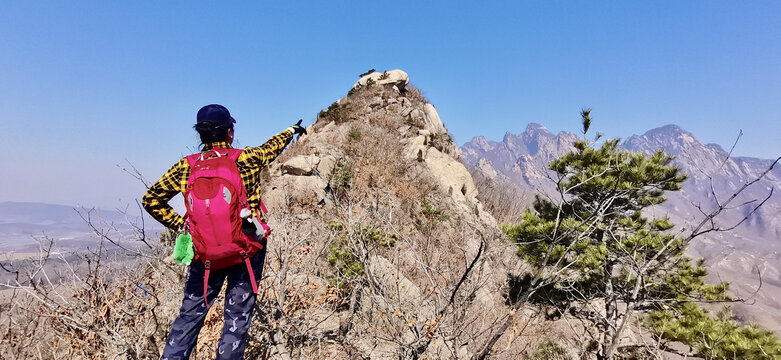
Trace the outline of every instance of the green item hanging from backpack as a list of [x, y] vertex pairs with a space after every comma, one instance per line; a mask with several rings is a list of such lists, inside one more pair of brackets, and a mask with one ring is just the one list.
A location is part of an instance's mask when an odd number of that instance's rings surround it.
[[172, 257], [178, 263], [182, 265], [189, 265], [194, 258], [194, 252], [192, 238], [189, 233], [185, 233], [179, 235], [176, 240]]

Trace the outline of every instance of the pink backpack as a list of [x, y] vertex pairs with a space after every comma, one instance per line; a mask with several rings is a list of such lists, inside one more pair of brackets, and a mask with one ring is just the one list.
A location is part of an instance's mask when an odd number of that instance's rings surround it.
[[[236, 162], [243, 150], [237, 149], [215, 149], [191, 155], [186, 158], [191, 168], [191, 172], [184, 195], [186, 211], [185, 219], [187, 228], [192, 236], [196, 258], [205, 264], [204, 287], [204, 299], [209, 307], [206, 297], [210, 269], [218, 270], [242, 263], [246, 264], [253, 290], [257, 294], [257, 285], [250, 259], [263, 245], [242, 231], [243, 220], [242, 215], [249, 214], [248, 196]], [[263, 239], [271, 231], [262, 223], [265, 232]], [[261, 202], [262, 211], [266, 212], [264, 207]]]

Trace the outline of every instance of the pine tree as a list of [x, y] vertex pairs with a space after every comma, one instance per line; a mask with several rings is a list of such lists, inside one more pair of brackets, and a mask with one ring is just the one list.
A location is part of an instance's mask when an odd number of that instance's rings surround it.
[[781, 343], [772, 332], [753, 325], [741, 326], [731, 319], [732, 315], [728, 308], [720, 313], [716, 317], [712, 317], [696, 304], [691, 302], [685, 302], [679, 306], [651, 312], [647, 320], [648, 325], [661, 336], [665, 338], [682, 342], [691, 346], [696, 350], [697, 354], [707, 359], [743, 359], [747, 360], [760, 359], [781, 359]]
[[[503, 228], [510, 239], [518, 244], [517, 254], [536, 269], [535, 276], [525, 289], [539, 289], [548, 303], [558, 301], [562, 315], [566, 311], [592, 323], [597, 331], [594, 337], [598, 359], [612, 359], [616, 354], [621, 337], [628, 323], [637, 312], [676, 306], [695, 299], [708, 300], [726, 299], [728, 284], [708, 285], [703, 278], [707, 275], [702, 262], [694, 262], [684, 254], [689, 239], [676, 235], [669, 219], [649, 217], [649, 209], [666, 201], [664, 192], [680, 190], [687, 177], [671, 164], [673, 158], [662, 151], [649, 155], [620, 150], [619, 140], [613, 139], [596, 146], [585, 139], [577, 141], [573, 152], [554, 160], [548, 168], [557, 174], [558, 195], [551, 197], [536, 196], [534, 211], [523, 212], [521, 224]], [[584, 130], [588, 130], [589, 112], [583, 112]], [[527, 292], [526, 298], [532, 302], [535, 297]]]
[[[574, 316], [592, 324], [585, 329], [593, 341], [588, 348], [595, 351], [598, 359], [614, 359], [618, 353], [621, 337], [630, 320], [638, 319], [660, 340], [685, 342], [695, 349], [695, 355], [711, 359], [781, 359], [781, 344], [771, 332], [751, 325], [742, 327], [731, 320], [728, 311], [715, 318], [698, 306], [700, 302], [734, 302], [727, 294], [728, 283], [708, 285], [703, 260], [694, 261], [685, 254], [686, 248], [693, 239], [711, 232], [726, 231], [712, 221], [728, 209], [739, 194], [765, 177], [781, 159], [777, 160], [756, 178], [751, 179], [711, 210], [700, 209], [705, 217], [690, 229], [675, 232], [669, 219], [650, 217], [653, 207], [665, 202], [665, 191], [680, 191], [686, 178], [672, 163], [673, 158], [662, 151], [649, 155], [621, 150], [617, 138], [595, 146], [602, 136], [599, 132], [591, 143], [584, 138], [591, 126], [590, 108], [581, 111], [584, 139], [576, 142], [574, 151], [553, 161], [548, 167], [554, 174], [558, 191], [554, 195], [536, 196], [533, 209], [522, 213], [520, 224], [503, 227], [509, 239], [517, 245], [517, 255], [533, 267], [531, 271], [521, 277], [511, 276], [508, 302], [515, 311], [530, 302], [554, 308], [554, 313], [546, 312], [546, 316]], [[510, 314], [491, 334], [473, 359], [486, 359], [499, 339], [514, 320]], [[729, 229], [739, 226], [773, 195], [772, 189], [764, 199], [759, 199], [750, 214]], [[635, 347], [623, 350], [643, 350]]]

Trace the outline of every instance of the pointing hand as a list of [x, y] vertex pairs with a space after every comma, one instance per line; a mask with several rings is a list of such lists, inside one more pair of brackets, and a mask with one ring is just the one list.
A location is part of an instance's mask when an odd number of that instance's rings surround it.
[[291, 126], [294, 132], [294, 134], [305, 134], [306, 136], [307, 132], [306, 130], [302, 125], [301, 127], [302, 119], [300, 119], [297, 123]]

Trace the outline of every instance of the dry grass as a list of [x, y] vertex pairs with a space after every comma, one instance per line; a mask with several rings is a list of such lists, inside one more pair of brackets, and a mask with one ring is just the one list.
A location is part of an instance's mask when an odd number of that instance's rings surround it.
[[[180, 277], [162, 260], [162, 252], [149, 253], [148, 261], [135, 261], [117, 262], [105, 257], [105, 252], [98, 252], [73, 260], [55, 269], [44, 267], [45, 261], [36, 263], [33, 269], [35, 286], [27, 281], [9, 283], [11, 298], [2, 317], [0, 349], [6, 357], [19, 359], [34, 358], [112, 359], [121, 356], [136, 359], [146, 359], [159, 357], [159, 349], [164, 341], [168, 325], [178, 307], [171, 305], [182, 297], [173, 298], [177, 290], [181, 293], [178, 281]], [[60, 273], [58, 282], [49, 282], [47, 273]]]
[[534, 198], [532, 194], [528, 194], [518, 187], [510, 182], [488, 178], [481, 174], [474, 171], [471, 171], [478, 193], [477, 197], [483, 205], [484, 209], [490, 213], [500, 224], [512, 224], [518, 222], [523, 211], [530, 208]]
[[429, 103], [428, 99], [427, 99], [419, 88], [412, 86], [407, 86], [407, 87], [406, 91], [404, 95], [414, 103], [418, 103], [422, 104]]

